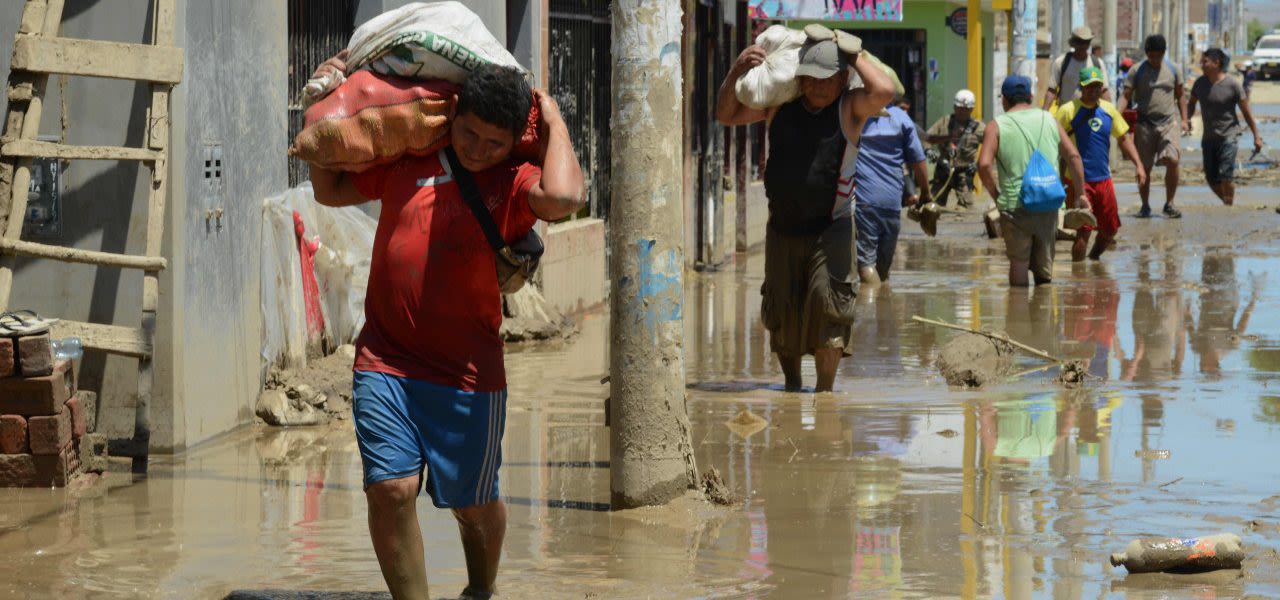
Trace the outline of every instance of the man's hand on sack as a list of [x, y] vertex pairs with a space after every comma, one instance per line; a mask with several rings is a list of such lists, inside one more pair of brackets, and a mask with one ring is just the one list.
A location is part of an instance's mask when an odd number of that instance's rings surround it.
[[315, 71], [311, 76], [311, 79], [318, 79], [325, 75], [327, 72], [334, 71], [345, 74], [347, 66], [345, 62], [349, 55], [349, 49], [344, 49], [336, 55], [328, 59], [319, 65]]
[[548, 143], [551, 137], [553, 129], [561, 129], [567, 136], [567, 127], [564, 122], [562, 114], [555, 99], [543, 89], [536, 87], [533, 91], [535, 101], [538, 107], [540, 121], [538, 125], [539, 155], [539, 165], [545, 159]]
[[735, 79], [740, 77], [753, 68], [763, 63], [766, 57], [766, 52], [760, 45], [751, 45], [742, 51], [732, 67], [732, 74]]

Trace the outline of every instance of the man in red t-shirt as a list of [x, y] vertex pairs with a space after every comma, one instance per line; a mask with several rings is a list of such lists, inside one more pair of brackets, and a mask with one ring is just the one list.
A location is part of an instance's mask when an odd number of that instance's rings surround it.
[[[310, 167], [316, 201], [328, 206], [349, 206], [380, 198], [382, 206], [374, 244], [365, 309], [367, 322], [357, 341], [354, 383], [354, 421], [362, 458], [371, 537], [387, 585], [395, 598], [427, 598], [425, 561], [415, 502], [423, 477], [434, 506], [451, 509], [459, 524], [470, 581], [461, 598], [488, 598], [493, 592], [506, 524], [506, 509], [498, 494], [498, 472], [505, 419], [506, 387], [500, 326], [502, 315], [494, 252], [461, 194], [444, 152], [428, 157], [410, 157], [356, 175]], [[484, 65], [470, 74], [458, 98], [449, 134], [461, 167], [472, 173], [482, 199], [508, 244], [525, 237], [538, 219], [554, 221], [578, 211], [584, 202], [583, 176], [557, 104], [542, 90], [531, 90], [519, 70]], [[512, 159], [511, 151], [527, 125], [531, 103], [537, 100], [541, 114], [539, 166]], [[329, 67], [344, 68], [339, 59], [330, 59]]]

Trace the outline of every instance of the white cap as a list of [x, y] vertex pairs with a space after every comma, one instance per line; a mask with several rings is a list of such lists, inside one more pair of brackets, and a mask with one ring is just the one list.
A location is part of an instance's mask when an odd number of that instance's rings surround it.
[[963, 89], [956, 93], [953, 106], [972, 109], [976, 104], [976, 99], [974, 94], [971, 90]]

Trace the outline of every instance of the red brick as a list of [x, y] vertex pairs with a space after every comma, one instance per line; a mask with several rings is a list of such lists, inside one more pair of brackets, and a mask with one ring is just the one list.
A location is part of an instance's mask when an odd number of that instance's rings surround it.
[[28, 421], [28, 427], [31, 451], [35, 455], [55, 455], [63, 452], [72, 440], [72, 432], [70, 412], [66, 411], [52, 416], [33, 416]]
[[37, 471], [33, 455], [28, 454], [0, 454], [0, 487], [29, 487], [35, 484]]
[[49, 375], [55, 370], [50, 337], [48, 333], [44, 334], [19, 338], [17, 344], [17, 353], [20, 373], [25, 377], [36, 377]]
[[0, 338], [0, 378], [5, 378], [13, 376], [16, 372], [16, 367], [14, 341], [10, 338]]
[[14, 414], [26, 416], [38, 416], [53, 415], [62, 412], [65, 403], [75, 391], [74, 378], [70, 370], [70, 363], [65, 360], [57, 364], [52, 375], [30, 378], [14, 378], [0, 379], [0, 414]]
[[0, 419], [0, 454], [21, 454], [29, 452], [28, 439], [28, 428], [26, 418], [16, 415], [2, 415]]
[[72, 432], [73, 438], [79, 439], [87, 433], [87, 426], [85, 416], [85, 411], [80, 398], [79, 393], [66, 401], [65, 405], [70, 413]]

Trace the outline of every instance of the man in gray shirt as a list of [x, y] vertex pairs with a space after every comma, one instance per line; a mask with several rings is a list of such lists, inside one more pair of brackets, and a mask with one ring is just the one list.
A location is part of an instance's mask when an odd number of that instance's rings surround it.
[[[1094, 34], [1088, 26], [1073, 28], [1069, 42], [1071, 51], [1055, 59], [1050, 66], [1050, 81], [1043, 100], [1042, 108], [1052, 111], [1055, 106], [1067, 104], [1080, 96], [1079, 73], [1082, 69], [1092, 66], [1101, 69], [1105, 80], [1110, 80], [1105, 63], [1100, 57], [1089, 53]], [[1111, 100], [1110, 90], [1105, 90], [1102, 99]]]
[[1180, 138], [1190, 127], [1186, 112], [1186, 102], [1184, 96], [1184, 78], [1180, 66], [1166, 60], [1167, 40], [1161, 35], [1156, 34], [1148, 37], [1143, 45], [1147, 58], [1130, 70], [1119, 107], [1122, 112], [1127, 108], [1136, 108], [1138, 117], [1135, 133], [1135, 143], [1145, 169], [1149, 176], [1147, 185], [1138, 187], [1142, 203], [1138, 218], [1148, 218], [1152, 215], [1149, 203], [1150, 183], [1153, 178], [1153, 168], [1157, 163], [1166, 167], [1165, 181], [1166, 197], [1163, 213], [1167, 218], [1180, 218], [1181, 214], [1173, 205], [1179, 180]]
[[1223, 203], [1230, 207], [1234, 202], [1234, 190], [1233, 177], [1237, 153], [1237, 139], [1242, 132], [1236, 109], [1239, 108], [1252, 132], [1255, 152], [1260, 152], [1263, 144], [1243, 86], [1238, 80], [1226, 73], [1230, 60], [1222, 49], [1210, 48], [1202, 54], [1201, 65], [1204, 74], [1195, 81], [1192, 87], [1188, 110], [1189, 116], [1194, 116], [1197, 103], [1203, 105], [1203, 128], [1202, 149], [1206, 181]]

